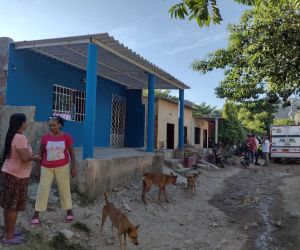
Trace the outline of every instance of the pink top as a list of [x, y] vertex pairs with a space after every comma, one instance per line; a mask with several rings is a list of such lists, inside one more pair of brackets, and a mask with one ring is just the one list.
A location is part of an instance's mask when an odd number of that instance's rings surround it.
[[28, 142], [27, 138], [22, 134], [16, 134], [13, 139], [11, 145], [12, 146], [11, 153], [10, 157], [6, 159], [3, 165], [2, 170], [2, 171], [7, 173], [13, 175], [18, 178], [28, 178], [30, 175], [32, 168], [32, 162], [24, 162], [17, 151], [17, 149], [28, 149], [31, 155], [32, 153], [32, 149]]
[[61, 167], [69, 163], [69, 154], [68, 147], [72, 145], [73, 145], [73, 141], [70, 135], [69, 135], [65, 133], [60, 136], [53, 136], [52, 134], [48, 133], [42, 137], [41, 142], [42, 146], [43, 146], [45, 151], [43, 156], [42, 165], [43, 166], [49, 168]]

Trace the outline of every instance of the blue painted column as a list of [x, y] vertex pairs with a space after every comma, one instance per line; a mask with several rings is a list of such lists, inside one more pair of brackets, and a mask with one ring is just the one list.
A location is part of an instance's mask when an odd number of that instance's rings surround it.
[[147, 151], [149, 152], [153, 152], [154, 150], [154, 115], [155, 95], [155, 76], [149, 73], [148, 76], [148, 117], [147, 136]]
[[98, 53], [98, 49], [96, 45], [92, 43], [88, 43], [88, 56], [87, 60], [86, 79], [86, 92], [85, 115], [84, 130], [83, 153], [83, 159], [93, 158], [94, 154], [95, 123], [96, 105], [97, 78], [97, 71]]
[[184, 91], [185, 90], [181, 89], [179, 91], [179, 114], [178, 131], [178, 148], [182, 150], [184, 149]]

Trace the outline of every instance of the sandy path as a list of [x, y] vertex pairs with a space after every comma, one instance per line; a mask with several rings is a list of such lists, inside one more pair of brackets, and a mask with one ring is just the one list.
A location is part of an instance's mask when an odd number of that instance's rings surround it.
[[[245, 235], [241, 234], [238, 230], [229, 228], [230, 221], [228, 217], [222, 212], [208, 203], [208, 202], [216, 193], [221, 192], [224, 187], [224, 180], [236, 174], [241, 170], [231, 167], [221, 171], [208, 172], [206, 171], [198, 178], [197, 195], [192, 199], [185, 191], [181, 182], [176, 186], [167, 186], [167, 193], [171, 202], [158, 206], [154, 201], [150, 201], [146, 207], [141, 201], [141, 181], [134, 182], [114, 193], [110, 194], [109, 199], [119, 208], [121, 208], [124, 200], [132, 210], [128, 215], [131, 221], [135, 224], [141, 224], [139, 235], [139, 246], [135, 246], [129, 241], [127, 245], [127, 249], [153, 250], [158, 249], [163, 250], [172, 249], [185, 250], [202, 249], [211, 250], [218, 249], [231, 250], [240, 249], [245, 241]], [[31, 231], [30, 235], [40, 233], [45, 236], [43, 242], [38, 245], [33, 241], [26, 246], [18, 249], [28, 249], [32, 250], [37, 249], [52, 249], [46, 247], [47, 238], [53, 237], [58, 230], [65, 229], [71, 229], [75, 234], [71, 241], [78, 242], [87, 249], [99, 249], [110, 250], [119, 249], [119, 244], [117, 238], [114, 245], [110, 245], [106, 242], [110, 239], [110, 221], [105, 225], [104, 236], [100, 235], [100, 221], [101, 217], [100, 212], [103, 206], [103, 197], [94, 205], [82, 207], [77, 204], [75, 199], [74, 211], [76, 215], [76, 220], [85, 223], [92, 231], [92, 235], [89, 236], [73, 230], [70, 225], [63, 222], [64, 214], [55, 204], [50, 205], [51, 211], [43, 214], [41, 218], [43, 222], [42, 228], [32, 229], [28, 224], [28, 220], [32, 213], [32, 205], [30, 205], [25, 213], [20, 216], [19, 221], [21, 226]], [[157, 189], [153, 188], [147, 196], [153, 200], [157, 198]]]

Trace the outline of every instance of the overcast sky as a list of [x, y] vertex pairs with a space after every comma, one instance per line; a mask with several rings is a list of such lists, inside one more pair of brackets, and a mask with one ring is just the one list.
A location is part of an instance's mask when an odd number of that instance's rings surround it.
[[214, 71], [204, 76], [192, 71], [190, 65], [194, 60], [203, 58], [206, 54], [219, 48], [226, 47], [228, 34], [225, 29], [229, 23], [237, 23], [246, 7], [237, 4], [232, 0], [219, 0], [222, 15], [224, 20], [222, 25], [200, 28], [194, 22], [171, 20], [168, 11], [169, 7], [178, 1], [172, 0], [72, 0], [0, 0], [0, 37], [5, 36], [12, 38], [16, 41], [59, 37], [107, 32], [121, 42], [160, 67], [164, 69], [190, 86], [191, 90], [186, 91], [185, 98], [197, 103], [203, 102], [221, 107], [224, 101], [216, 98], [214, 89], [223, 77], [223, 71]]

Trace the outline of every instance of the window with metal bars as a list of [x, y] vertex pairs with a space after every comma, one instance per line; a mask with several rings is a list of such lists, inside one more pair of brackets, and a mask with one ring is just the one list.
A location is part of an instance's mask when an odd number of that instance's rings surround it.
[[59, 116], [67, 120], [79, 122], [84, 122], [85, 118], [85, 107], [86, 95], [84, 91], [81, 91], [69, 88], [59, 85], [54, 85], [53, 88], [53, 98], [52, 115]]

